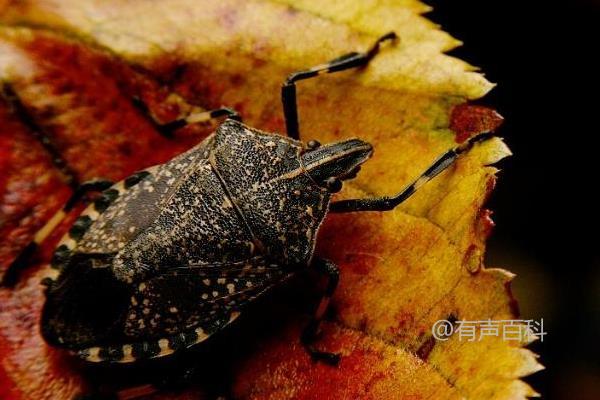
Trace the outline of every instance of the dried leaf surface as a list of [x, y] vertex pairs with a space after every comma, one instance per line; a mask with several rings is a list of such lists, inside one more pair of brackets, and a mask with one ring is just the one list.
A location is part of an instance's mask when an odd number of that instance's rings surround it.
[[[465, 104], [484, 95], [493, 86], [465, 62], [441, 54], [460, 43], [419, 15], [429, 9], [417, 1], [332, 2], [300, 1], [194, 1], [186, 0], [141, 2], [51, 0], [21, 2], [3, 7], [0, 16], [7, 26], [0, 30], [0, 75], [13, 87], [39, 126], [51, 136], [62, 154], [81, 179], [99, 176], [120, 179], [135, 170], [165, 160], [198, 142], [211, 130], [206, 126], [184, 128], [173, 141], [159, 136], [151, 122], [131, 101], [132, 96], [142, 98], [159, 120], [168, 121], [187, 111], [183, 99], [205, 109], [226, 105], [236, 108], [248, 124], [270, 131], [284, 131], [278, 90], [285, 75], [354, 50], [365, 50], [377, 36], [394, 29], [402, 39], [398, 44], [386, 46], [367, 68], [300, 83], [298, 92], [302, 137], [326, 142], [355, 135], [373, 143], [377, 152], [340, 196], [348, 197], [395, 193], [444, 151], [471, 134], [496, 127], [500, 118], [490, 110]], [[318, 254], [338, 262], [342, 270], [341, 285], [334, 299], [335, 319], [325, 325], [321, 346], [343, 353], [340, 368], [312, 364], [298, 342], [299, 322], [285, 323], [245, 355], [236, 358], [231, 390], [235, 397], [253, 399], [322, 398], [409, 399], [432, 398], [523, 398], [536, 393], [518, 378], [540, 369], [534, 355], [517, 342], [489, 336], [477, 342], [433, 340], [430, 327], [439, 319], [496, 320], [515, 318], [517, 305], [510, 292], [511, 273], [483, 267], [484, 244], [492, 224], [483, 205], [495, 182], [496, 168], [489, 166], [511, 153], [499, 138], [478, 146], [394, 212], [330, 215], [319, 236]], [[24, 121], [0, 104], [1, 199], [0, 232], [7, 238], [0, 247], [0, 265], [5, 266], [68, 195], [69, 190]], [[2, 362], [0, 388], [15, 398], [68, 398], [82, 388], [77, 366], [44, 345], [37, 333], [37, 320], [42, 301], [36, 268], [32, 268], [16, 290], [0, 290], [0, 327]]]

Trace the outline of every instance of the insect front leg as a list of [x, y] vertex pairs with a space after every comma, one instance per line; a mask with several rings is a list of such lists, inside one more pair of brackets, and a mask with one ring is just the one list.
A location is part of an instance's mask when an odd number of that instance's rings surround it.
[[426, 183], [453, 164], [461, 154], [472, 148], [475, 143], [487, 140], [493, 137], [491, 133], [487, 132], [472, 137], [460, 145], [448, 151], [439, 158], [416, 179], [404, 189], [395, 196], [386, 196], [374, 198], [342, 200], [331, 203], [329, 211], [339, 213], [365, 211], [387, 211], [392, 210], [407, 199]]
[[319, 304], [312, 318], [302, 333], [301, 340], [303, 344], [313, 359], [317, 361], [323, 361], [332, 365], [337, 365], [340, 360], [340, 355], [335, 353], [321, 351], [314, 348], [314, 343], [320, 331], [320, 324], [327, 310], [330, 300], [338, 285], [339, 279], [339, 269], [335, 263], [325, 259], [317, 259], [314, 263], [315, 270], [324, 275], [328, 278], [327, 286]]
[[[105, 190], [111, 187], [114, 183], [111, 181], [103, 179], [94, 179], [85, 182], [78, 186], [65, 204], [63, 208], [53, 215], [43, 227], [37, 231], [32, 240], [19, 254], [9, 266], [4, 275], [0, 284], [2, 286], [13, 286], [17, 282], [20, 271], [27, 267], [31, 258], [37, 249], [43, 242], [64, 219], [71, 210], [91, 192], [96, 192]], [[110, 203], [111, 199], [109, 193], [99, 199], [99, 203]]]
[[281, 95], [286, 126], [288, 136], [299, 141], [299, 126], [296, 96], [296, 86], [295, 82], [325, 74], [359, 67], [366, 66], [373, 57], [378, 53], [381, 43], [387, 40], [393, 40], [398, 37], [393, 31], [380, 37], [370, 49], [364, 53], [352, 52], [341, 56], [332, 60], [327, 63], [305, 70], [296, 72], [289, 75], [282, 86]]

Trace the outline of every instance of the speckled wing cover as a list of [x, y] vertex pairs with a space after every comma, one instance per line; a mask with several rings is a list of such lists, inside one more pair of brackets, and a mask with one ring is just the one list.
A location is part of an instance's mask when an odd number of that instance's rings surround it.
[[136, 185], [127, 188], [122, 181], [109, 190], [118, 190], [118, 196], [103, 213], [91, 205], [81, 215], [93, 221], [79, 242], [66, 235], [61, 244], [69, 247], [69, 255], [64, 265], [54, 265], [61, 272], [49, 290], [42, 323], [44, 336], [55, 344], [75, 350], [88, 361], [113, 361], [122, 362], [165, 355], [203, 340], [226, 325], [246, 303], [292, 274], [295, 269], [306, 265], [312, 256], [317, 230], [326, 212], [329, 198], [328, 192], [313, 182], [301, 165], [301, 145], [293, 140], [253, 130], [236, 121], [226, 120], [215, 133], [193, 149], [164, 164], [147, 169], [148, 174]]
[[300, 156], [302, 150], [301, 143], [289, 138], [271, 134], [241, 125], [231, 119], [220, 127], [215, 139], [215, 165], [230, 191], [234, 202], [240, 207], [251, 229], [266, 248], [266, 252], [272, 259], [284, 264], [295, 264], [306, 265], [312, 257], [317, 231], [327, 211], [330, 195], [328, 191], [316, 184], [304, 170]]

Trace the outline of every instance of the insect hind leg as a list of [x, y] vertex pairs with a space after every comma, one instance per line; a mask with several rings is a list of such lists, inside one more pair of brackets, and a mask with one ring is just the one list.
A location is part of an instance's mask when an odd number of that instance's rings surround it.
[[[13, 286], [17, 283], [20, 272], [28, 266], [32, 257], [39, 247], [54, 230], [64, 219], [71, 210], [91, 192], [105, 190], [109, 188], [113, 185], [112, 181], [101, 179], [95, 179], [83, 183], [75, 190], [62, 209], [53, 215], [43, 227], [36, 232], [31, 242], [27, 244], [11, 264], [10, 264], [0, 282], [0, 286]], [[110, 198], [105, 199], [105, 201], [110, 203]]]
[[388, 40], [394, 40], [398, 38], [394, 32], [390, 32], [377, 39], [370, 49], [363, 53], [355, 52], [347, 53], [324, 64], [305, 70], [296, 72], [289, 75], [282, 86], [281, 95], [286, 126], [288, 136], [299, 141], [299, 124], [297, 107], [296, 84], [297, 81], [308, 79], [327, 73], [335, 72], [366, 66], [369, 62], [379, 51], [381, 43]]

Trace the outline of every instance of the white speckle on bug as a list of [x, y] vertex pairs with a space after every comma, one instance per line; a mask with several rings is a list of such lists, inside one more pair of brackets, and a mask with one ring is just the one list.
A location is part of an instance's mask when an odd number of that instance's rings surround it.
[[44, 278], [48, 278], [52, 280], [52, 281], [56, 281], [57, 279], [60, 275], [60, 270], [51, 268], [47, 270], [44, 275]]
[[92, 221], [93, 221], [97, 220], [100, 214], [93, 208], [89, 208], [81, 215], [85, 215], [89, 216]]
[[310, 217], [314, 217], [313, 214], [313, 208], [311, 206], [307, 206], [306, 208], [306, 212]]
[[203, 293], [201, 297], [201, 298], [205, 300], [209, 298], [207, 297], [209, 297], [207, 293]]
[[217, 291], [213, 291], [212, 294], [213, 297], [217, 297], [219, 293]]
[[206, 286], [209, 286], [210, 284], [210, 279], [204, 279], [203, 282]]
[[86, 358], [87, 361], [94, 362], [98, 362], [103, 360], [99, 357], [100, 347], [93, 347], [86, 350], [88, 351], [88, 355]]
[[218, 278], [217, 281], [218, 284], [225, 284], [226, 280], [225, 278]]
[[58, 246], [63, 245], [64, 245], [68, 248], [66, 249], [72, 250], [77, 246], [76, 241], [69, 237], [67, 233], [59, 243]]
[[146, 288], [146, 284], [144, 283], [140, 283], [138, 287], [139, 292], [140, 291], [144, 291]]
[[234, 311], [236, 312], [232, 312], [230, 316], [229, 322], [231, 322], [238, 318], [240, 314], [240, 312]]
[[123, 357], [120, 361], [121, 362], [130, 362], [135, 361], [135, 359], [132, 355], [132, 347], [130, 344], [122, 345]]
[[174, 353], [173, 352], [173, 350], [169, 347], [169, 343], [168, 340], [163, 338], [158, 341], [158, 345], [160, 349], [160, 353], [156, 357], [163, 356]]
[[196, 343], [198, 343], [205, 340], [210, 336], [208, 335], [207, 335], [201, 327], [199, 327], [195, 329], [195, 332], [197, 335]]
[[177, 313], [178, 311], [177, 307], [170, 307], [169, 310], [172, 313]]
[[231, 283], [226, 286], [228, 290], [229, 294], [233, 294], [235, 290], [235, 288], [234, 284]]

